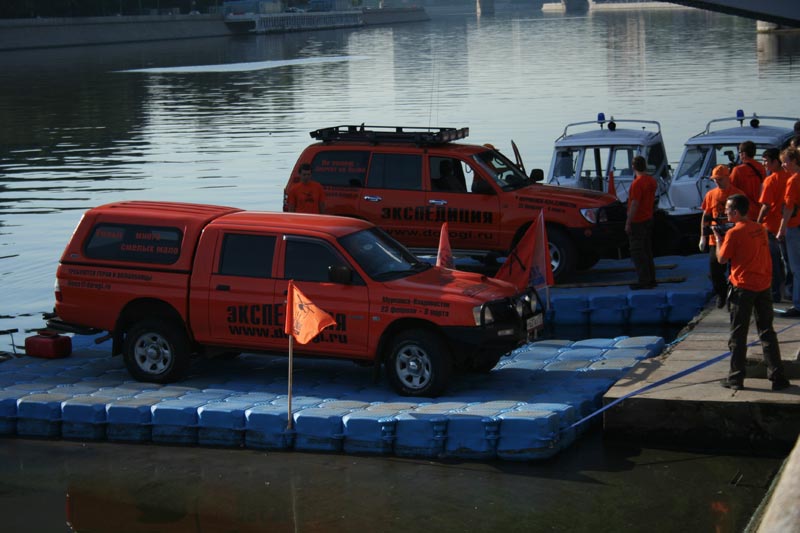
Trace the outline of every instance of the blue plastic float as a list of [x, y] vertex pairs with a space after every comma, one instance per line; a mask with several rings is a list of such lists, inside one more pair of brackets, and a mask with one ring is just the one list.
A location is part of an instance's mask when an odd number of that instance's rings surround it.
[[601, 407], [601, 396], [624, 374], [644, 358], [661, 353], [665, 343], [660, 337], [625, 337], [590, 339], [578, 341], [550, 340], [530, 343], [513, 351], [489, 374], [456, 375], [447, 396], [431, 399], [411, 399], [395, 395], [384, 381], [373, 383], [372, 371], [344, 361], [296, 359], [292, 403], [293, 428], [288, 430], [287, 358], [243, 354], [236, 361], [204, 360], [196, 362], [191, 376], [180, 383], [163, 386], [132, 381], [119, 357], [109, 357], [107, 345], [94, 346], [91, 338], [75, 337], [73, 356], [55, 361], [23, 357], [0, 363], [0, 434], [10, 436], [141, 442], [277, 450], [301, 450], [434, 458], [532, 460], [550, 457], [571, 444], [585, 428], [572, 426], [576, 420]]

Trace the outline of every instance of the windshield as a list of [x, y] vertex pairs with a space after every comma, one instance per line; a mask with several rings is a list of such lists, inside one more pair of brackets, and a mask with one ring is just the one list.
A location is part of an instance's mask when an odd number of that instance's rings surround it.
[[494, 150], [489, 150], [473, 156], [476, 161], [487, 170], [497, 184], [505, 191], [518, 189], [530, 184], [530, 182], [525, 174], [512, 162], [499, 152]]
[[703, 163], [709, 150], [709, 146], [691, 146], [687, 147], [682, 159], [679, 167], [674, 175], [674, 180], [696, 180], [700, 178], [703, 167]]
[[348, 251], [351, 256], [367, 274], [371, 278], [377, 281], [385, 281], [402, 278], [431, 268], [430, 264], [422, 262], [402, 245], [382, 230], [378, 228], [373, 228], [348, 235], [339, 239], [340, 244]]

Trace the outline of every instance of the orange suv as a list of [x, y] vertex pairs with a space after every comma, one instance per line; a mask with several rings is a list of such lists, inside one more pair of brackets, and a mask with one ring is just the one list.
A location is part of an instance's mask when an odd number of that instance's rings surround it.
[[477, 145], [454, 142], [468, 137], [469, 129], [366, 126], [329, 126], [310, 132], [311, 137], [320, 141], [307, 147], [299, 157], [285, 192], [297, 181], [299, 165], [309, 163], [312, 168], [312, 179], [323, 185], [326, 193], [326, 213], [364, 219], [381, 227], [402, 243], [421, 253], [434, 252], [438, 246], [441, 223], [448, 222], [450, 243], [455, 254], [470, 255], [490, 253], [505, 255], [512, 250], [540, 210], [544, 210], [554, 277], [561, 282], [578, 269], [590, 267], [602, 256], [627, 244], [624, 230], [625, 206], [608, 193], [538, 184], [540, 171], [533, 171], [530, 177], [516, 164], [490, 145]]
[[291, 279], [309, 299], [332, 315], [337, 323], [307, 344], [296, 346], [297, 355], [350, 359], [379, 369], [382, 364], [393, 387], [402, 395], [432, 397], [444, 391], [454, 369], [489, 372], [505, 354], [534, 335], [543, 326], [543, 306], [534, 289], [519, 291], [511, 284], [474, 273], [439, 268], [420, 261], [396, 240], [366, 221], [322, 215], [251, 212], [229, 207], [171, 202], [126, 201], [95, 207], [84, 214], [63, 254], [56, 275], [54, 313], [46, 316], [51, 329], [87, 334], [109, 331], [112, 355], [122, 354], [129, 371], [137, 380], [162, 383], [178, 380], [188, 370], [192, 356], [234, 356], [241, 352], [284, 353], [289, 345], [284, 330], [287, 287]]

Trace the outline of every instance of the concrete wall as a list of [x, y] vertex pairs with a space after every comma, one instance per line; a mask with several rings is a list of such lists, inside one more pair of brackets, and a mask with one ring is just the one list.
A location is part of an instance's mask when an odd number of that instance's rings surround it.
[[130, 17], [126, 16], [49, 19], [18, 19], [0, 20], [0, 51], [31, 48], [39, 48], [129, 42], [151, 41], [171, 39], [224, 36], [232, 33], [220, 15], [159, 15]]

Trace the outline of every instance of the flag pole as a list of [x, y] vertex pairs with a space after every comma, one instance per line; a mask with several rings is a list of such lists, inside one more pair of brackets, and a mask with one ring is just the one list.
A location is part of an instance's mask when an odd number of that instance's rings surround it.
[[287, 427], [288, 430], [293, 430], [292, 402], [292, 388], [293, 366], [293, 335], [289, 335], [289, 352], [288, 375], [288, 404]]

